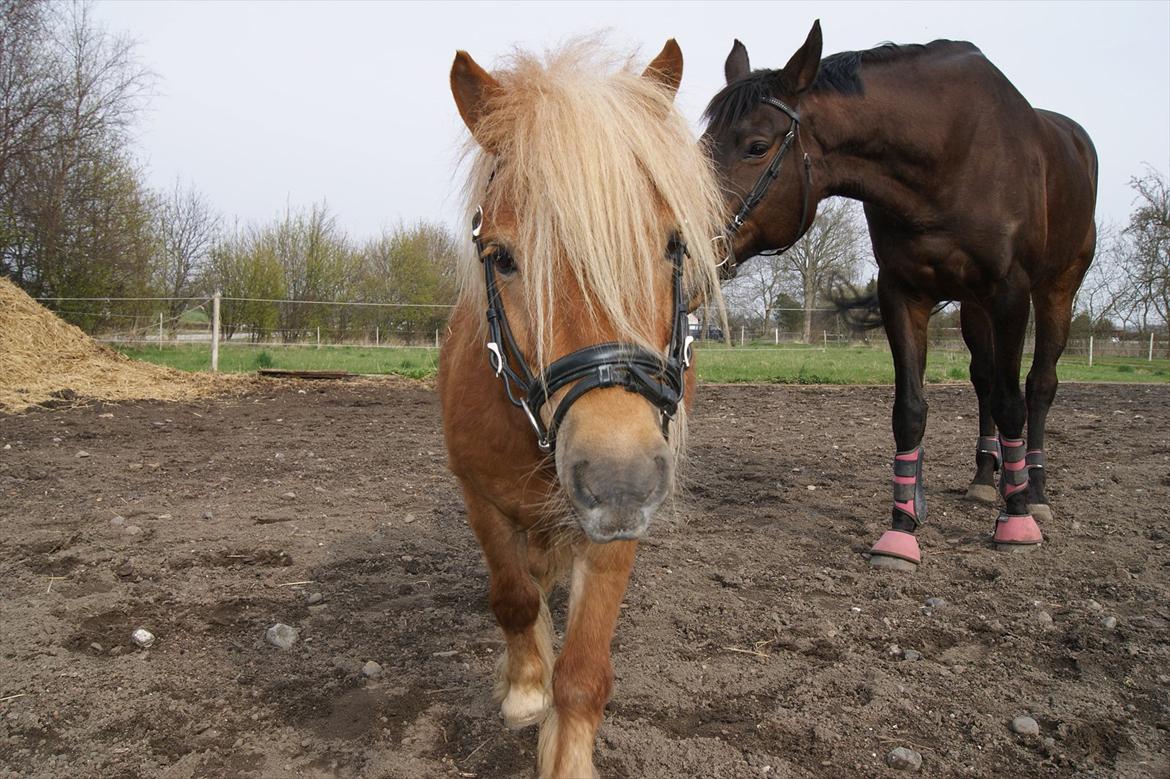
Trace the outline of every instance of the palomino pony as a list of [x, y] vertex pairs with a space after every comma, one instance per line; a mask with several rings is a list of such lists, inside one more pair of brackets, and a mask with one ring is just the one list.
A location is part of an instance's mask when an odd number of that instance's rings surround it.
[[[737, 40], [725, 64], [726, 86], [707, 107], [709, 147], [738, 211], [729, 227], [733, 259], [790, 247], [808, 228], [823, 197], [842, 196], [863, 201], [879, 271], [876, 297], [852, 301], [851, 305], [880, 311], [895, 362], [896, 390], [893, 418], [895, 446], [892, 526], [872, 548], [872, 565], [913, 571], [921, 559], [915, 531], [926, 518], [922, 443], [928, 410], [923, 391], [928, 319], [938, 301], [961, 300], [962, 333], [971, 353], [970, 372], [981, 410], [976, 470], [969, 497], [995, 502], [995, 470], [1002, 470], [999, 493], [1006, 500], [992, 536], [998, 548], [1025, 549], [1041, 544], [1042, 535], [1033, 514], [1050, 518], [1045, 491], [1045, 422], [1057, 388], [1056, 364], [1067, 342], [1073, 298], [1094, 255], [1097, 162], [1093, 145], [1083, 129], [1065, 116], [1033, 108], [973, 44], [947, 41], [841, 53], [822, 60], [820, 22], [782, 70], [751, 70], [746, 49]], [[1025, 399], [1020, 396], [1019, 374], [1030, 301], [1035, 311], [1036, 346]]]
[[[489, 602], [507, 642], [496, 689], [505, 723], [514, 727], [541, 723], [537, 767], [541, 777], [591, 777], [595, 734], [612, 687], [610, 644], [638, 544], [656, 511], [671, 493], [693, 374], [686, 320], [689, 301], [718, 293], [715, 255], [708, 237], [722, 227], [723, 199], [709, 162], [672, 103], [682, 74], [682, 54], [672, 39], [643, 74], [609, 66], [596, 43], [581, 42], [549, 56], [545, 65], [529, 55], [515, 55], [507, 68], [491, 75], [460, 51], [450, 73], [455, 103], [475, 142], [473, 170], [467, 189], [475, 253], [461, 267], [461, 297], [452, 315], [440, 362], [439, 385], [450, 468], [461, 483], [469, 519], [489, 567]], [[561, 654], [554, 662], [552, 625], [545, 596], [562, 572], [572, 572], [567, 622]]]

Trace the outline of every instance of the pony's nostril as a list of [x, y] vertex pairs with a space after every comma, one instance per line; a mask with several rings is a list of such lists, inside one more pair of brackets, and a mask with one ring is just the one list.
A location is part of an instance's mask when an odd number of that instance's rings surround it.
[[590, 488], [588, 481], [590, 464], [588, 460], [580, 460], [572, 465], [572, 487], [574, 495], [585, 508], [595, 508], [601, 505], [602, 501]]

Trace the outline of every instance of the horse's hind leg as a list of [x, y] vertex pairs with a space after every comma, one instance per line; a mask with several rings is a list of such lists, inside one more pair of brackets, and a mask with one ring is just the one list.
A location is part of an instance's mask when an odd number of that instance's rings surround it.
[[979, 422], [979, 436], [976, 448], [975, 461], [976, 471], [966, 494], [967, 498], [986, 503], [997, 503], [999, 498], [994, 481], [1000, 464], [1000, 453], [990, 401], [994, 375], [994, 347], [990, 320], [984, 310], [973, 302], [964, 302], [961, 307], [960, 319], [962, 334], [971, 354], [970, 377], [978, 400]]
[[554, 708], [542, 725], [539, 739], [538, 772], [541, 779], [587, 779], [596, 776], [592, 761], [595, 736], [612, 689], [611, 643], [619, 611], [635, 556], [636, 541], [616, 541], [604, 544], [586, 544], [573, 561], [568, 620], [562, 652], [556, 662], [553, 676]]
[[1029, 279], [1017, 266], [1008, 278], [1002, 281], [988, 305], [994, 324], [995, 360], [995, 377], [991, 399], [992, 409], [1000, 434], [1000, 446], [1003, 458], [1000, 482], [1000, 491], [1006, 505], [996, 524], [994, 540], [998, 548], [1005, 550], [1024, 550], [1042, 543], [1042, 534], [1028, 507], [1029, 479], [1023, 430], [1028, 411], [1019, 384], [1020, 366], [1029, 311]]
[[550, 687], [553, 656], [551, 622], [543, 591], [530, 573], [526, 537], [511, 521], [487, 501], [465, 488], [464, 493], [471, 526], [483, 550], [489, 573], [489, 602], [506, 640], [506, 649], [498, 667], [495, 696], [506, 724], [510, 727], [517, 728], [542, 722], [551, 702]]
[[885, 532], [870, 550], [871, 566], [908, 571], [914, 571], [920, 561], [919, 545], [914, 533], [927, 516], [923, 477], [924, 452], [921, 444], [926, 425], [927, 405], [923, 390], [927, 345], [927, 327], [931, 310], [931, 301], [910, 297], [904, 289], [886, 275], [879, 274], [878, 289], [883, 321], [893, 355], [895, 368], [895, 399], [893, 411], [893, 428], [896, 450], [893, 466], [893, 506], [891, 516], [891, 530]]
[[1036, 342], [1033, 362], [1026, 381], [1028, 413], [1028, 443], [1026, 459], [1029, 467], [1029, 508], [1038, 521], [1051, 521], [1052, 515], [1045, 492], [1046, 480], [1045, 436], [1047, 415], [1056, 395], [1058, 383], [1056, 365], [1067, 343], [1072, 313], [1073, 298], [1088, 261], [1083, 261], [1070, 271], [1070, 278], [1064, 283], [1033, 291], [1033, 302], [1035, 313]]

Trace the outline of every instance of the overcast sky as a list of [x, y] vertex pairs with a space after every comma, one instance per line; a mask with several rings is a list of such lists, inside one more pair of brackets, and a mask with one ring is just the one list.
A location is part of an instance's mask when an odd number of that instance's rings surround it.
[[969, 40], [979, 46], [1034, 105], [1067, 114], [1082, 124], [1094, 139], [1101, 161], [1099, 219], [1125, 221], [1133, 203], [1127, 181], [1148, 163], [1164, 174], [1170, 169], [1170, 2], [1126, 3], [673, 2], [669, 3], [247, 3], [113, 2], [99, 2], [95, 14], [112, 32], [125, 32], [140, 42], [140, 58], [159, 76], [158, 93], [140, 122], [140, 148], [154, 186], [167, 188], [178, 178], [203, 190], [224, 214], [246, 222], [270, 219], [284, 209], [326, 200], [350, 235], [360, 239], [402, 222], [436, 218], [454, 226], [459, 206], [457, 163], [463, 128], [449, 92], [448, 73], [455, 50], [466, 49], [486, 68], [515, 46], [541, 51], [570, 36], [605, 30], [619, 49], [638, 50], [647, 62], [670, 36], [678, 39], [686, 64], [678, 105], [697, 128], [703, 105], [723, 85], [722, 66], [734, 37], [746, 42], [754, 67], [781, 67], [804, 39], [814, 18], [822, 21], [826, 54], [888, 42], [909, 43], [944, 38]]

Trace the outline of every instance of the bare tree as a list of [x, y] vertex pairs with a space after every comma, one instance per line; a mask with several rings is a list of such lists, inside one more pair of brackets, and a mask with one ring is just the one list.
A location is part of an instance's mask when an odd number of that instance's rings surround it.
[[[220, 229], [220, 219], [204, 196], [193, 187], [185, 187], [177, 180], [173, 190], [163, 197], [158, 206], [155, 225], [159, 252], [156, 270], [158, 288], [168, 296], [174, 298], [186, 297], [190, 295], [205, 266]], [[171, 318], [179, 316], [186, 304], [181, 300], [172, 300], [169, 306]]]
[[[1131, 186], [1137, 194], [1137, 205], [1124, 232], [1128, 239], [1128, 249], [1124, 254], [1125, 266], [1135, 290], [1135, 306], [1144, 312], [1143, 320], [1147, 320], [1148, 312], [1153, 312], [1164, 326], [1170, 324], [1170, 189], [1164, 176], [1151, 167], [1147, 167], [1145, 174], [1131, 179]], [[1150, 326], [1151, 322], [1143, 321], [1144, 329]]]
[[765, 319], [772, 319], [783, 301], [796, 299], [803, 310], [802, 337], [805, 342], [811, 342], [814, 314], [825, 291], [835, 279], [854, 280], [866, 257], [866, 230], [859, 214], [859, 207], [850, 201], [835, 198], [823, 202], [812, 226], [800, 240], [783, 254], [758, 256], [745, 266], [738, 278], [727, 287], [724, 294], [733, 306], [758, 310]]

